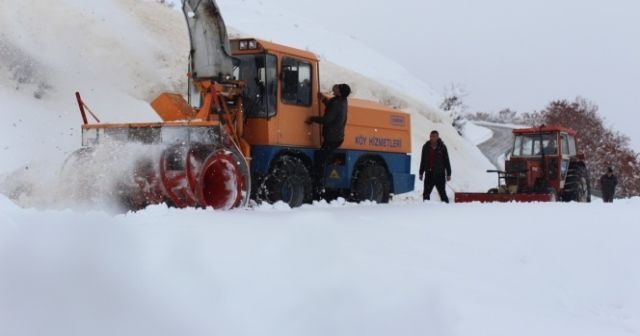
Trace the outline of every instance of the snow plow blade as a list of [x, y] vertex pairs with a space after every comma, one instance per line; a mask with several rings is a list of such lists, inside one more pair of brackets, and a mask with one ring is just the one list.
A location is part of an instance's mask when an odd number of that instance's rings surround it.
[[555, 195], [550, 193], [548, 194], [518, 194], [496, 193], [455, 193], [455, 203], [463, 203], [478, 202], [482, 203], [497, 202], [551, 202], [555, 201]]

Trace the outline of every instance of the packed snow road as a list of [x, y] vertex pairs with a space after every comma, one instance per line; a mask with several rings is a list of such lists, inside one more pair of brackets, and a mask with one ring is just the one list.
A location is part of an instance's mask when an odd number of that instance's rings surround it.
[[506, 153], [512, 148], [513, 140], [512, 126], [484, 123], [477, 123], [482, 127], [488, 128], [492, 131], [493, 135], [490, 139], [479, 144], [478, 147], [481, 151], [491, 162], [499, 170], [504, 164], [504, 158]]
[[0, 335], [552, 335], [640, 335], [640, 270], [635, 259], [640, 253], [640, 229], [636, 219], [640, 198], [608, 204], [598, 203], [496, 204], [447, 204], [406, 200], [386, 205], [325, 203], [293, 209], [278, 205], [223, 212], [153, 206], [141, 212], [115, 215], [105, 213], [22, 209], [0, 195]]

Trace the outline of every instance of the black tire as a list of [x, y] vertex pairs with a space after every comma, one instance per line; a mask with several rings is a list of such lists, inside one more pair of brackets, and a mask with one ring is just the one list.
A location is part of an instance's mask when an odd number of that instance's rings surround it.
[[497, 188], [492, 188], [488, 190], [487, 193], [490, 194], [497, 194], [499, 193], [499, 189]]
[[564, 191], [562, 197], [563, 201], [568, 202], [574, 201], [583, 203], [590, 202], [591, 198], [589, 179], [585, 166], [570, 166], [566, 179]]
[[367, 160], [359, 165], [354, 174], [352, 185], [352, 200], [358, 202], [367, 200], [379, 203], [388, 203], [390, 196], [390, 179], [385, 167], [374, 160]]
[[273, 164], [268, 175], [264, 179], [261, 190], [263, 196], [262, 199], [270, 203], [274, 203], [280, 201], [287, 203], [290, 207], [297, 207], [305, 203], [310, 203], [312, 199], [312, 181], [308, 169], [299, 158], [291, 156], [282, 156]]

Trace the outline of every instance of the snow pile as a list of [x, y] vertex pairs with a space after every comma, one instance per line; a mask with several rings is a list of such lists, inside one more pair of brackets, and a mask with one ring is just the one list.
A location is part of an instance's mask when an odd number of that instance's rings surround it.
[[608, 204], [474, 204], [408, 203], [387, 205], [324, 203], [293, 210], [276, 205], [246, 211], [179, 210], [156, 205], [140, 213], [112, 216], [97, 212], [41, 211], [19, 208], [0, 195], [0, 307], [0, 335], [392, 335], [628, 335], [640, 333], [640, 271], [633, 259], [640, 251], [637, 242], [640, 230], [635, 221], [639, 198]]
[[472, 144], [478, 145], [488, 140], [493, 136], [493, 132], [489, 129], [485, 127], [480, 126], [473, 122], [465, 122], [464, 126], [462, 129], [462, 134], [465, 139], [469, 140]]
[[41, 165], [48, 168], [59, 167], [64, 159], [80, 145], [80, 117], [73, 92], [80, 91], [88, 104], [104, 122], [149, 121], [159, 120], [147, 102], [163, 91], [181, 91], [188, 48], [187, 32], [180, 13], [153, 3], [130, 1], [115, 2], [105, 0], [99, 1], [63, 0], [47, 6], [36, 0], [0, 2], [0, 96], [3, 124], [0, 140], [3, 159], [0, 165], [0, 177], [19, 168]]

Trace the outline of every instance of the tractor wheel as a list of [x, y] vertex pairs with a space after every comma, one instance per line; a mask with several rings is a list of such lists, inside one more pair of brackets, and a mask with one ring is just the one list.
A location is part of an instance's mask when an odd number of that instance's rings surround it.
[[570, 167], [567, 176], [565, 183], [565, 188], [563, 194], [563, 200], [567, 202], [573, 201], [578, 202], [590, 202], [590, 187], [587, 173], [585, 168], [581, 166], [573, 166], [575, 167]]
[[384, 166], [373, 160], [367, 160], [359, 165], [355, 172], [352, 184], [352, 200], [359, 202], [367, 200], [379, 203], [388, 203], [390, 196], [390, 180], [387, 172]]
[[269, 173], [265, 178], [261, 190], [264, 200], [270, 203], [274, 203], [278, 201], [282, 201], [286, 203], [291, 207], [297, 207], [305, 203], [310, 203], [312, 199], [312, 181], [308, 170], [300, 158], [289, 156], [281, 156], [273, 165]]

